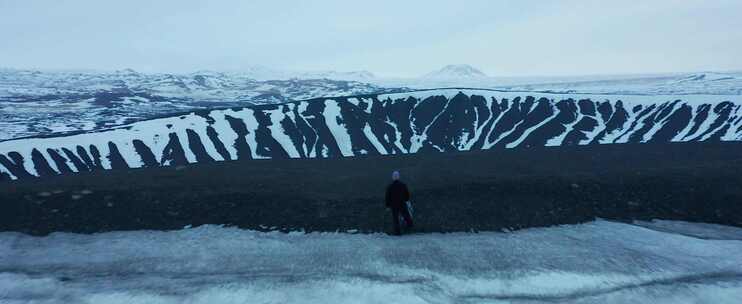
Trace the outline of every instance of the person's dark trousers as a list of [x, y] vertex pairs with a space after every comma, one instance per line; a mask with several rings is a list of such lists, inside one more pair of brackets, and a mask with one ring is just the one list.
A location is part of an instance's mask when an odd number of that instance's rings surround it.
[[411, 228], [413, 225], [412, 219], [408, 209], [405, 207], [401, 207], [403, 208], [392, 208], [393, 226], [395, 235], [401, 235], [400, 225], [399, 220], [399, 215], [401, 214], [404, 219], [407, 228]]

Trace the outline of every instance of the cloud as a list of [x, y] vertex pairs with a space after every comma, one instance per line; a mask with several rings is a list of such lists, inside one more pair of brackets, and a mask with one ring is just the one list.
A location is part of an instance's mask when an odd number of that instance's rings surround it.
[[634, 73], [741, 69], [742, 33], [741, 2], [737, 1], [569, 1], [375, 1], [371, 2], [325, 1], [132, 1], [120, 2], [76, 1], [0, 1], [0, 66], [26, 68], [85, 69], [118, 69], [128, 67], [145, 71], [188, 71], [200, 69], [238, 69], [252, 65], [263, 65], [286, 69], [315, 70], [369, 70], [381, 75], [396, 76], [416, 76], [450, 63], [469, 63], [492, 75], [541, 75]]

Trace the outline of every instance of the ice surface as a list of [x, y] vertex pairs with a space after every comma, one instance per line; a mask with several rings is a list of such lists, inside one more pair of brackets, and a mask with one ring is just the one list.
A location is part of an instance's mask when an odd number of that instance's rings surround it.
[[46, 237], [32, 237], [16, 233], [0, 233], [0, 303], [401, 303], [531, 303], [554, 302], [589, 303], [737, 303], [742, 294], [742, 229], [715, 225], [663, 221], [633, 225], [599, 220], [587, 224], [530, 229], [509, 233], [472, 233], [424, 234], [393, 237], [381, 234], [312, 233], [264, 233], [212, 226], [167, 232], [157, 231], [116, 232], [87, 235], [56, 233]]

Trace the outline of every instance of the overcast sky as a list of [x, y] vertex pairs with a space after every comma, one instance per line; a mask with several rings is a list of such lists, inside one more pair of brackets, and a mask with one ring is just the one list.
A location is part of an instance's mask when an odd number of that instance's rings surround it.
[[576, 1], [431, 1], [222, 1], [184, 0], [172, 1], [0, 0], [0, 66], [15, 68], [112, 70], [126, 68], [147, 72], [187, 72], [201, 69], [238, 70], [254, 65], [293, 70], [368, 70], [380, 76], [417, 76], [451, 63], [468, 63], [493, 76], [608, 74], [726, 70], [742, 70], [742, 0]]

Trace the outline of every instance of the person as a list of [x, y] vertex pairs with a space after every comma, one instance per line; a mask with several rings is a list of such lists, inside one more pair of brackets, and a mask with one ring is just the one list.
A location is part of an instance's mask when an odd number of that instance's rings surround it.
[[387, 208], [391, 209], [392, 217], [393, 221], [394, 235], [401, 235], [399, 217], [402, 216], [408, 229], [412, 228], [413, 226], [412, 218], [407, 207], [406, 202], [409, 201], [410, 197], [409, 191], [406, 185], [400, 181], [400, 174], [397, 170], [392, 173], [392, 183], [387, 186], [385, 198]]

